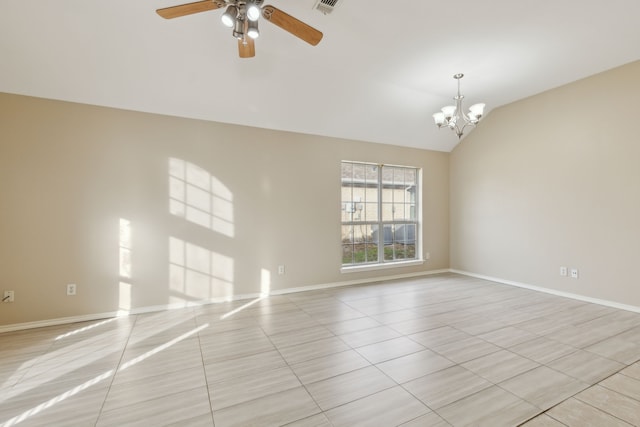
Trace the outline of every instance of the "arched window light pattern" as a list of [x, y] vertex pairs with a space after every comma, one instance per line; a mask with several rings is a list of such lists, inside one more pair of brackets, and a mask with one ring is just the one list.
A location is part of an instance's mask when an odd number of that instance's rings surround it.
[[234, 259], [174, 237], [169, 237], [169, 250], [170, 300], [171, 304], [192, 302], [216, 300], [227, 300], [233, 296], [234, 266]]
[[234, 237], [233, 206], [233, 194], [222, 182], [201, 167], [177, 158], [169, 158], [169, 210], [171, 214], [185, 219], [189, 221], [217, 232], [228, 237]]

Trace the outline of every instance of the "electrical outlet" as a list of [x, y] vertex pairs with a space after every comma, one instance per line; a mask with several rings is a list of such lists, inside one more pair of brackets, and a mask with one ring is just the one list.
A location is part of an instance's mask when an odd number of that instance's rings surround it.
[[424, 256], [425, 261], [426, 260], [429, 260], [430, 258], [430, 253], [428, 252], [426, 252]]
[[570, 274], [571, 272], [571, 278], [576, 279], [580, 278], [579, 277], [579, 273], [578, 269], [574, 268], [572, 268]]
[[70, 296], [76, 295], [76, 292], [77, 288], [76, 284], [67, 284], [67, 295]]
[[564, 277], [568, 276], [568, 270], [566, 266], [561, 266], [560, 269], [560, 275]]
[[283, 265], [279, 265], [278, 268], [278, 274], [280, 275], [284, 275], [285, 273], [285, 266]]
[[4, 294], [2, 300], [3, 302], [8, 303], [14, 302], [14, 291], [4, 291]]

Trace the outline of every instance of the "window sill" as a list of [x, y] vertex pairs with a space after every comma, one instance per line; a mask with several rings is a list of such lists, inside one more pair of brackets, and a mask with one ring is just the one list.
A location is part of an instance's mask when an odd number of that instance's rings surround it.
[[395, 262], [380, 264], [371, 264], [355, 266], [351, 266], [341, 267], [340, 272], [343, 273], [350, 273], [371, 271], [397, 268], [413, 266], [423, 265], [425, 261], [423, 260], [412, 260], [410, 261], [405, 261]]

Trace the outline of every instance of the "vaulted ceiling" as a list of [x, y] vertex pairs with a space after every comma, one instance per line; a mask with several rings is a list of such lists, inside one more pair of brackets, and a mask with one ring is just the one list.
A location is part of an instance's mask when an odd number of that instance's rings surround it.
[[431, 115], [452, 100], [456, 90], [455, 73], [465, 73], [461, 86], [466, 106], [485, 101], [488, 112], [502, 105], [640, 59], [640, 2], [636, 0], [581, 1], [575, 0], [541, 0], [525, 2], [509, 0], [442, 2], [430, 1], [340, 0], [332, 13], [325, 15], [314, 9], [316, 0], [268, 0], [264, 1], [305, 22], [325, 34], [315, 48], [268, 22], [260, 22], [261, 35], [256, 41], [256, 57], [249, 59], [239, 58], [236, 40], [220, 21], [221, 9], [168, 20], [159, 17], [154, 10], [186, 2], [179, 0], [61, 0], [49, 1], [1, 0], [0, 5], [0, 92], [12, 93], [105, 106], [281, 130], [446, 151], [452, 150], [459, 141], [452, 132], [435, 128]]

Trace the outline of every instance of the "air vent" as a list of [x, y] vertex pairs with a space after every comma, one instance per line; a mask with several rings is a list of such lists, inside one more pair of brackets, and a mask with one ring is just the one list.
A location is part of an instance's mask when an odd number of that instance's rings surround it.
[[324, 14], [326, 15], [331, 13], [337, 6], [343, 2], [345, 1], [343, 0], [317, 0], [315, 6], [314, 4], [314, 9], [318, 10]]

